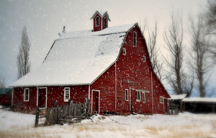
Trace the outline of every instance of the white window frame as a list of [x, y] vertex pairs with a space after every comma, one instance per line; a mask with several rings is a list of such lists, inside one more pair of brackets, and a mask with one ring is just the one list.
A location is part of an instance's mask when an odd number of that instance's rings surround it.
[[[68, 102], [68, 101], [70, 98], [70, 87], [65, 87], [64, 90], [64, 102]], [[65, 89], [69, 89], [69, 95], [68, 99], [66, 99], [66, 92], [68, 92], [68, 90]]]
[[[146, 103], [146, 99], [145, 92], [142, 92], [142, 99], [143, 103]], [[143, 96], [144, 94], [144, 98]]]
[[[136, 91], [136, 101], [140, 102], [141, 100], [141, 91], [137, 90]], [[138, 93], [139, 95], [139, 100], [138, 97]]]
[[160, 102], [160, 104], [164, 104], [164, 97], [162, 96], [160, 96], [160, 100], [159, 98]]
[[[136, 47], [137, 45], [137, 34], [134, 30], [133, 35], [133, 46]], [[134, 42], [135, 39], [136, 42]], [[136, 34], [136, 39], [135, 37]], [[135, 34], [135, 35], [134, 36], [134, 34]], [[134, 46], [134, 44], [135, 44], [135, 45]]]
[[147, 57], [143, 56], [143, 62], [146, 62], [146, 58]]
[[[29, 100], [30, 91], [29, 88], [25, 88], [24, 91], [24, 96], [23, 94], [24, 98], [23, 96], [24, 100], [23, 98], [24, 102], [28, 102]], [[25, 97], [26, 99], [26, 90], [28, 90], [28, 99], [26, 101]]]
[[126, 55], [126, 48], [123, 48], [123, 55]]
[[125, 89], [125, 101], [129, 101], [128, 93], [128, 89]]
[[[96, 27], [100, 26], [100, 17], [98, 16], [96, 16], [95, 21], [95, 25]], [[97, 26], [97, 18], [99, 19], [98, 22], [99, 21]]]

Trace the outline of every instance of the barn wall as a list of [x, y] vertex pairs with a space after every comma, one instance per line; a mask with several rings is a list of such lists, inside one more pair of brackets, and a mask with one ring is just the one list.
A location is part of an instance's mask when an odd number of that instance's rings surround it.
[[92, 99], [92, 90], [99, 90], [100, 92], [100, 113], [103, 114], [105, 112], [115, 112], [115, 65], [113, 65], [101, 76], [90, 86], [91, 92], [91, 101]]
[[[94, 25], [93, 23], [94, 31], [100, 31], [102, 26], [101, 18], [99, 14], [97, 14], [94, 19], [93, 21]], [[96, 26], [96, 21], [95, 23], [97, 15], [99, 18], [99, 26]]]
[[160, 96], [162, 96], [166, 98], [169, 98], [169, 95], [168, 94], [160, 82], [157, 78], [155, 74], [153, 76], [153, 94], [154, 100], [153, 104], [154, 106], [153, 113], [159, 113], [163, 114], [167, 112], [167, 99], [163, 101], [165, 102], [163, 103], [164, 104], [160, 103]]
[[[57, 99], [57, 103], [60, 107], [61, 103], [67, 104], [69, 102], [64, 102], [64, 88], [66, 87], [70, 87], [70, 99], [77, 103], [80, 102], [84, 103], [85, 102], [85, 98], [88, 98], [88, 86], [54, 86], [50, 87], [44, 87], [42, 88], [47, 88], [47, 107], [49, 108], [53, 106], [53, 102]], [[13, 101], [13, 108], [16, 110], [23, 110], [28, 112], [30, 111], [34, 111], [36, 110], [37, 102], [37, 87], [26, 87], [20, 88], [14, 88]], [[23, 95], [24, 97], [24, 90], [25, 88], [29, 88], [30, 89], [30, 93], [29, 100], [24, 102]]]
[[[160, 95], [162, 95], [166, 96], [166, 92], [159, 81], [157, 81], [156, 77], [153, 72], [151, 66], [146, 45], [145, 40], [142, 39], [142, 36], [139, 28], [138, 27], [134, 27], [127, 35], [119, 56], [117, 63], [116, 62], [117, 68], [117, 112], [129, 112], [130, 110], [130, 100], [126, 101], [125, 98], [125, 89], [128, 89], [131, 94], [131, 98], [129, 93], [129, 99], [131, 99], [132, 111], [139, 113], [145, 113], [147, 114], [154, 113], [154, 109], [152, 108], [157, 108], [154, 106], [159, 106], [157, 111], [159, 111], [156, 113], [165, 113], [161, 111], [164, 109], [163, 105], [159, 104], [158, 103]], [[145, 92], [146, 101], [147, 102], [143, 103], [142, 94], [141, 95], [141, 101], [136, 101], [136, 90], [144, 90], [149, 92]], [[137, 45], [133, 47], [133, 32], [137, 32]], [[154, 87], [155, 92], [157, 92], [153, 97], [152, 92], [152, 87]], [[123, 55], [123, 48], [127, 49], [126, 50], [126, 55], [127, 56]], [[143, 56], [147, 57], [146, 58], [146, 62], [143, 62]], [[154, 98], [153, 101], [155, 101], [153, 107], [152, 104], [152, 98]]]
[[30, 93], [29, 97], [29, 101], [24, 101], [24, 89], [26, 88], [20, 87], [18, 88], [14, 88], [13, 97], [13, 107], [15, 110], [19, 110], [32, 111], [36, 110], [36, 102], [37, 92], [37, 88], [35, 87], [29, 87]]
[[47, 95], [48, 95], [47, 102], [48, 103], [47, 106], [48, 108], [53, 106], [53, 103], [56, 99], [57, 101], [57, 103], [60, 107], [61, 103], [67, 104], [69, 102], [64, 102], [64, 88], [66, 87], [70, 87], [70, 99], [74, 101], [72, 102], [78, 102], [76, 103], [80, 102], [83, 103], [85, 102], [85, 98], [88, 98], [88, 86], [61, 86], [63, 87], [55, 86], [51, 86], [53, 87], [48, 87], [48, 90]]

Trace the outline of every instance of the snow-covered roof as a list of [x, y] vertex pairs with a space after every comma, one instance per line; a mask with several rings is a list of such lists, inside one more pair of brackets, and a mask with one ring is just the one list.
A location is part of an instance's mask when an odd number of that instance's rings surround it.
[[182, 94], [178, 95], [170, 95], [171, 98], [168, 99], [176, 100], [180, 100], [185, 98], [186, 96], [186, 94]]
[[105, 17], [103, 16], [107, 15], [108, 20], [111, 21], [107, 12], [100, 11], [96, 11], [90, 19], [93, 19], [98, 13], [101, 17]]
[[186, 102], [205, 102], [216, 103], [216, 98], [209, 98], [203, 97], [205, 98], [199, 97], [191, 97], [189, 98], [185, 98], [181, 101]]
[[90, 30], [86, 31], [71, 32], [67, 33], [62, 33], [60, 38], [56, 39], [53, 46], [49, 52], [44, 62], [40, 66], [15, 82], [11, 87], [33, 86], [70, 85], [87, 85], [92, 83], [115, 62], [118, 56], [123, 43], [125, 37], [128, 31], [137, 24], [131, 24], [120, 26], [110, 27], [100, 31], [94, 32]]

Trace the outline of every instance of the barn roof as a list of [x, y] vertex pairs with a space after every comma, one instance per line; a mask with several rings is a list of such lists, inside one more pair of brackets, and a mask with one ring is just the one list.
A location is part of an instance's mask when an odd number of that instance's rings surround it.
[[13, 90], [11, 89], [13, 88], [0, 88], [0, 95], [5, 95]]
[[90, 30], [65, 33], [62, 33], [60, 38], [56, 39], [47, 56], [42, 64], [34, 70], [29, 73], [15, 82], [11, 87], [34, 86], [47, 86], [76, 85], [88, 85], [92, 83], [104, 72], [112, 65], [114, 64], [118, 56], [126, 35], [129, 30], [137, 24], [131, 24], [120, 26], [110, 27], [100, 31], [94, 32]]
[[179, 100], [183, 99], [188, 95], [186, 94], [181, 94], [177, 95], [170, 95], [171, 98], [168, 98], [174, 100]]
[[108, 20], [111, 21], [110, 19], [107, 11], [106, 12], [100, 11], [96, 11], [90, 19], [90, 20], [94, 18], [97, 14], [101, 16], [101, 17], [105, 17], [103, 16], [107, 15]]
[[190, 102], [203, 103], [216, 103], [216, 98], [200, 97], [191, 97], [189, 98], [185, 98], [181, 101], [184, 102]]

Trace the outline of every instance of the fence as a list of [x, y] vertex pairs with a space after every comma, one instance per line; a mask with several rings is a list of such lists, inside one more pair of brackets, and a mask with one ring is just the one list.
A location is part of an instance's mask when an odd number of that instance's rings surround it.
[[[67, 122], [69, 123], [78, 122], [83, 119], [88, 118], [89, 118], [90, 114], [90, 102], [86, 97], [86, 99], [85, 103], [74, 103], [70, 99], [67, 105], [61, 104], [61, 106], [59, 107], [57, 107], [57, 101], [54, 101], [54, 107], [52, 108], [47, 108], [45, 112], [44, 113], [46, 115], [43, 115], [43, 111], [42, 110], [44, 109], [40, 109], [38, 106], [37, 109], [35, 123], [35, 127], [37, 127], [45, 124], [39, 124], [39, 119], [42, 118], [46, 118], [45, 125], [59, 124], [63, 124]], [[42, 116], [41, 114], [42, 112]]]

